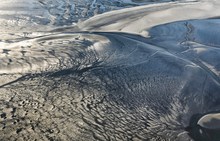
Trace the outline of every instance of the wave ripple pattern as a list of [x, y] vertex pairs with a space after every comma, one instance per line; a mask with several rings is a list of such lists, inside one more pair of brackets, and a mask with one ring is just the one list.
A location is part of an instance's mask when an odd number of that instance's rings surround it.
[[19, 141], [35, 140], [44, 141], [150, 141], [219, 141], [220, 135], [220, 32], [220, 23], [219, 14], [220, 2], [213, 0], [101, 0], [13, 0], [3, 0], [0, 4], [0, 129], [0, 140]]

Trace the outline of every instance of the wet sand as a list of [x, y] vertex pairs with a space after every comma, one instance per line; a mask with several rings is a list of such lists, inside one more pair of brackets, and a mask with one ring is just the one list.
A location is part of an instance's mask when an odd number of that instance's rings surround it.
[[[0, 5], [0, 36], [0, 134], [0, 140], [61, 140], [80, 141], [111, 140], [115, 141], [128, 140], [140, 141], [145, 140], [157, 140], [186, 141], [190, 140], [201, 141], [218, 141], [219, 137], [220, 83], [220, 67], [219, 63], [220, 49], [220, 29], [219, 10], [220, 2], [213, 0], [188, 1], [184, 0], [172, 2], [168, 1], [153, 2], [149, 1], [126, 1], [119, 3], [103, 3], [105, 7], [114, 6], [112, 11], [107, 9], [104, 14], [86, 16], [77, 19], [75, 15], [71, 15], [71, 7], [75, 1], [60, 2], [40, 1], [30, 0], [32, 1], [15, 1], [15, 5], [8, 5], [11, 1], [3, 1]], [[91, 3], [99, 3], [99, 1], [91, 1]]]

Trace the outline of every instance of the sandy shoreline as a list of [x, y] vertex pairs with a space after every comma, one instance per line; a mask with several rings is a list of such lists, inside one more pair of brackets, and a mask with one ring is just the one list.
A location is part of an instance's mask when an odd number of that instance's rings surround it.
[[[73, 21], [67, 5], [72, 3], [60, 1], [61, 6], [56, 9], [48, 10], [54, 3], [50, 5], [44, 1], [38, 2], [32, 0], [27, 3], [26, 1], [16, 1], [17, 5], [8, 5], [9, 1], [5, 1], [0, 4], [0, 22], [4, 26], [0, 26], [0, 136], [0, 140], [50, 140], [82, 141], [111, 140], [116, 141], [129, 140], [133, 141], [152, 140], [158, 140], [185, 141], [189, 140], [202, 141], [218, 141], [219, 135], [219, 116], [220, 67], [219, 63], [220, 55], [220, 33], [219, 29], [220, 25], [219, 14], [220, 2], [215, 0], [183, 1], [177, 1], [173, 2], [167, 1], [149, 4], [148, 0], [143, 2], [150, 5], [144, 5], [107, 12], [78, 22], [73, 25], [69, 24]], [[66, 22], [66, 26], [56, 26], [58, 18], [62, 24]], [[135, 1], [125, 1], [125, 5], [134, 4]], [[61, 8], [60, 15], [55, 12]], [[42, 3], [48, 6], [42, 8]], [[70, 15], [70, 20], [64, 19]], [[141, 1], [136, 1], [137, 6]]]

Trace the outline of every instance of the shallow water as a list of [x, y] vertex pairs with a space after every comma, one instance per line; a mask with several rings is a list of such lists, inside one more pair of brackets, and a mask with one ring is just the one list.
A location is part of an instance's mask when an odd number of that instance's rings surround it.
[[122, 1], [116, 0], [84, 0], [80, 1], [70, 0], [51, 1], [47, 0], [15, 0], [3, 0], [0, 5], [0, 106], [0, 140], [72, 140], [76, 141], [107, 140], [119, 141], [124, 140], [140, 141], [144, 140], [199, 141], [218, 141], [219, 137], [220, 123], [219, 113], [220, 109], [220, 67], [219, 63], [220, 55], [220, 21], [218, 17], [220, 2], [213, 0], [181, 0], [177, 1], [165, 0], [158, 1], [144, 0], [126, 0]]

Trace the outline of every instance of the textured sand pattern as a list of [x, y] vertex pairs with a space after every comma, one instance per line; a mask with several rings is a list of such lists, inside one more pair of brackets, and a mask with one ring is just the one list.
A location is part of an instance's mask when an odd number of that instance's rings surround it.
[[[219, 123], [220, 97], [220, 73], [219, 56], [220, 38], [219, 2], [215, 0], [202, 0], [196, 1], [188, 0], [172, 1], [168, 0], [154, 1], [147, 0], [105, 1], [82, 1], [64, 0], [56, 1], [46, 0], [14, 1], [15, 5], [8, 5], [13, 2], [4, 0], [0, 5], [0, 67], [0, 140], [7, 141], [17, 140], [22, 141], [98, 141], [195, 141], [218, 141], [220, 127]], [[100, 15], [96, 15], [99, 10], [111, 11]], [[120, 9], [115, 11], [111, 9]]]

